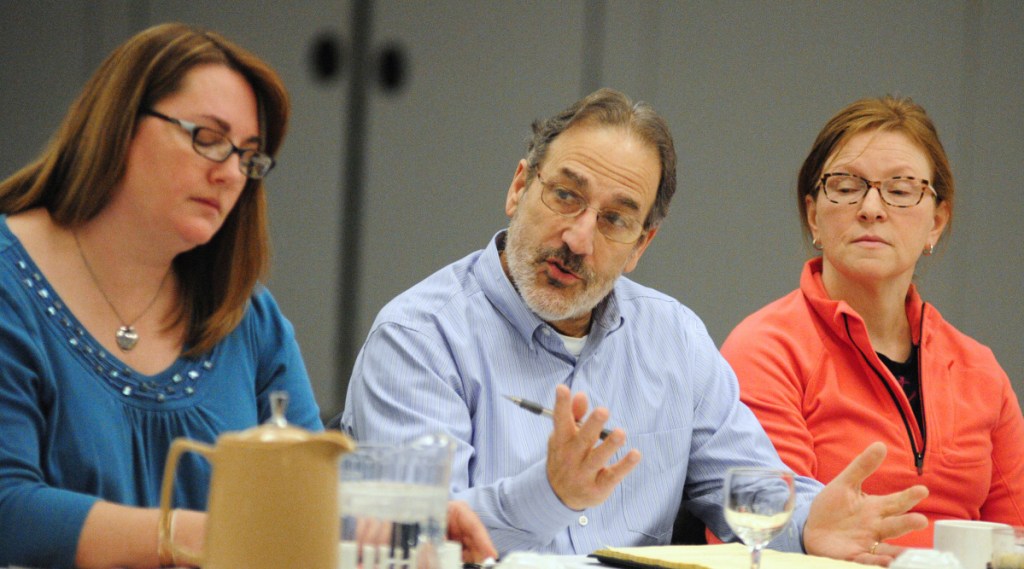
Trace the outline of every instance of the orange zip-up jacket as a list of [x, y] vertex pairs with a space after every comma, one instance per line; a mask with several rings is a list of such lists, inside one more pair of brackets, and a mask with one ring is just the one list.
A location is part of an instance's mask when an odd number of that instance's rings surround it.
[[887, 459], [862, 487], [869, 494], [886, 494], [923, 483], [931, 493], [912, 510], [929, 517], [929, 528], [888, 541], [895, 544], [931, 548], [934, 521], [944, 519], [986, 520], [1024, 526], [1024, 425], [1020, 405], [1004, 370], [1000, 367], [990, 349], [955, 329], [910, 286], [905, 305], [918, 353], [923, 430], [919, 426], [903, 389], [872, 348], [863, 320], [846, 302], [830, 300], [821, 281], [821, 258], [812, 259], [804, 266], [799, 289], [757, 311], [737, 325], [720, 350], [738, 375], [742, 400], [754, 411], [785, 462], [797, 473], [829, 483], [870, 443], [881, 439], [888, 447]]

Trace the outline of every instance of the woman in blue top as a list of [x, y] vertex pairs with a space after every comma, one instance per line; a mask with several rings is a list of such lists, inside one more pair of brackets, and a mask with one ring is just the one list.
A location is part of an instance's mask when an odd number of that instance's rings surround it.
[[[282, 315], [270, 293], [258, 285], [269, 263], [264, 182], [287, 129], [289, 96], [277, 74], [259, 58], [215, 33], [170, 23], [141, 32], [114, 51], [86, 85], [51, 144], [39, 158], [0, 184], [0, 567], [151, 567], [175, 564], [158, 529], [159, 487], [170, 442], [179, 436], [212, 443], [220, 433], [253, 427], [269, 418], [269, 391], [289, 392], [288, 421], [310, 429], [323, 429], [291, 325]], [[180, 460], [173, 504], [179, 507], [169, 526], [175, 542], [196, 550], [203, 540], [209, 465], [192, 454]], [[464, 502], [451, 502], [448, 512], [448, 537], [462, 542], [467, 561], [497, 555], [482, 523]]]
[[[288, 95], [277, 74], [259, 58], [214, 33], [170, 23], [143, 31], [112, 52], [87, 84], [50, 145], [39, 158], [0, 184], [0, 566], [71, 567], [151, 567], [172, 562], [157, 555], [159, 486], [170, 441], [179, 436], [211, 443], [222, 432], [249, 428], [268, 418], [268, 393], [275, 389], [289, 392], [288, 420], [301, 427], [323, 428], [293, 332], [269, 293], [258, 285], [269, 260], [263, 180], [284, 137], [289, 113]], [[193, 548], [201, 543], [210, 466], [191, 455], [179, 466], [173, 540]]]

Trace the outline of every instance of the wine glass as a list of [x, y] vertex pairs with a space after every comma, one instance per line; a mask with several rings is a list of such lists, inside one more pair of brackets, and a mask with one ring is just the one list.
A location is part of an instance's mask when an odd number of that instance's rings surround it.
[[725, 519], [731, 529], [751, 550], [751, 569], [759, 569], [762, 549], [789, 524], [795, 501], [794, 473], [787, 471], [763, 468], [731, 468], [726, 473], [724, 485], [724, 511]]

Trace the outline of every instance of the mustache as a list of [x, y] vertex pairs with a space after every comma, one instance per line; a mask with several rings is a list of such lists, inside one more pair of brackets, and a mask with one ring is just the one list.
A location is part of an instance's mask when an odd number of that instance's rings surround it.
[[540, 251], [536, 259], [537, 264], [543, 263], [549, 260], [554, 259], [567, 270], [587, 280], [592, 277], [588, 268], [584, 265], [583, 256], [573, 253], [565, 243], [561, 248], [555, 249], [550, 248]]

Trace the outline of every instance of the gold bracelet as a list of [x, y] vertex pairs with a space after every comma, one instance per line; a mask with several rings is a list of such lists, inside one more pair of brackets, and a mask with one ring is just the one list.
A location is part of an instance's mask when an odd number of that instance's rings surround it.
[[177, 510], [173, 510], [171, 515], [170, 526], [170, 537], [169, 542], [171, 546], [170, 551], [172, 566], [179, 567], [180, 565], [175, 556], [174, 541], [176, 534]]
[[173, 551], [171, 547], [172, 532], [172, 528], [176, 510], [173, 508], [161, 513], [158, 525], [158, 544], [157, 551], [160, 567], [173, 567], [175, 564]]

